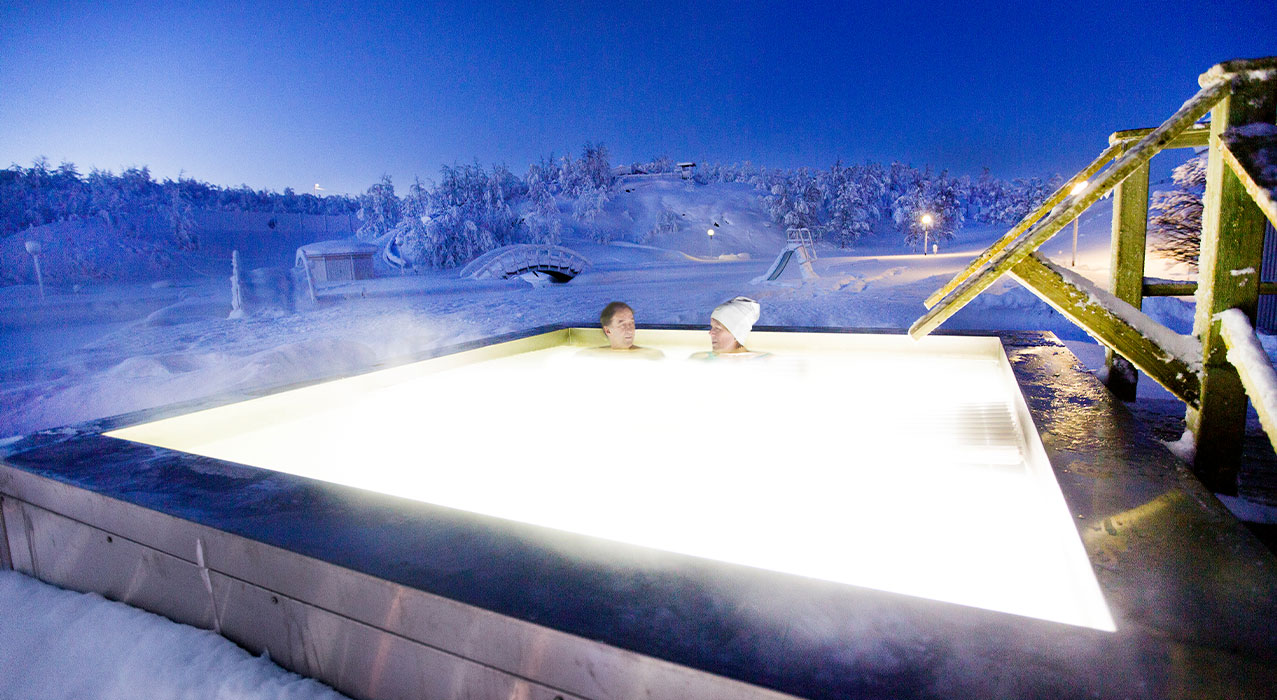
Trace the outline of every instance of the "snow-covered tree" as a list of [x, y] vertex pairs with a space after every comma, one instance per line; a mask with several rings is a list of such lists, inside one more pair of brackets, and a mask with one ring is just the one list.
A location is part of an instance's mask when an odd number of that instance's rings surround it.
[[871, 165], [842, 168], [836, 163], [828, 178], [828, 220], [825, 224], [828, 239], [844, 247], [872, 231], [874, 222], [882, 217], [881, 202], [885, 186], [880, 167]]
[[1202, 199], [1206, 181], [1207, 154], [1200, 154], [1172, 170], [1172, 179], [1176, 186], [1174, 190], [1154, 192], [1150, 208], [1149, 229], [1154, 250], [1167, 257], [1197, 267], [1200, 244], [1203, 204]]
[[362, 240], [371, 240], [379, 238], [395, 228], [402, 219], [401, 204], [395, 193], [390, 175], [383, 175], [381, 181], [369, 187], [366, 193], [359, 197], [358, 217], [362, 223], [357, 232], [357, 237]]
[[169, 206], [168, 217], [173, 239], [179, 249], [189, 251], [198, 250], [199, 244], [193, 209], [177, 183], [166, 181], [165, 186], [169, 193]]
[[525, 220], [528, 230], [528, 238], [531, 243], [557, 244], [561, 241], [562, 223], [556, 199], [545, 182], [538, 179], [529, 183], [528, 192], [530, 211]]
[[661, 156], [644, 163], [632, 163], [629, 167], [629, 174], [656, 174], [669, 173], [675, 171], [675, 164], [673, 160], [666, 156]]
[[457, 266], [489, 250], [525, 239], [525, 224], [515, 213], [506, 195], [507, 190], [521, 191], [525, 187], [502, 166], [496, 167], [490, 176], [479, 164], [465, 166], [443, 166], [439, 184], [432, 190], [427, 190], [418, 180], [411, 189], [405, 204], [407, 217], [396, 229], [396, 242], [402, 257], [414, 266], [445, 268]]
[[409, 266], [425, 263], [431, 259], [431, 252], [438, 244], [432, 237], [431, 219], [430, 215], [431, 205], [430, 192], [417, 177], [414, 181], [401, 203], [402, 218], [394, 229], [394, 248], [398, 253], [398, 257]]
[[606, 186], [601, 187], [595, 185], [591, 182], [587, 182], [581, 187], [574, 206], [573, 215], [581, 223], [592, 238], [598, 242], [605, 243], [611, 241], [611, 232], [600, 225], [605, 206], [610, 200], [609, 192]]
[[769, 214], [774, 222], [786, 228], [809, 228], [817, 237], [822, 232], [823, 208], [823, 193], [811, 173], [807, 169], [803, 168], [778, 177], [772, 183], [769, 195], [763, 198]]
[[654, 235], [662, 236], [677, 233], [681, 225], [681, 217], [676, 213], [667, 209], [662, 211], [657, 217], [656, 222], [652, 229], [637, 242], [644, 242]]
[[[932, 241], [951, 240], [961, 229], [965, 220], [964, 207], [959, 199], [955, 181], [942, 173], [938, 176], [929, 176], [925, 174], [913, 183], [910, 189], [898, 197], [892, 205], [892, 220], [903, 234], [906, 245], [922, 242], [925, 237]], [[931, 218], [930, 225], [925, 224], [923, 217], [929, 214]]]

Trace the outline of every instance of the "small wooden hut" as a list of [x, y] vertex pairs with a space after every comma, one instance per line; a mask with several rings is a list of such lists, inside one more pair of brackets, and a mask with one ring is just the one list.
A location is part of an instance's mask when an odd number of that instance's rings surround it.
[[309, 278], [316, 284], [367, 279], [374, 277], [373, 264], [373, 257], [379, 250], [377, 245], [348, 239], [314, 242], [297, 248], [295, 263], [297, 267], [305, 267]]

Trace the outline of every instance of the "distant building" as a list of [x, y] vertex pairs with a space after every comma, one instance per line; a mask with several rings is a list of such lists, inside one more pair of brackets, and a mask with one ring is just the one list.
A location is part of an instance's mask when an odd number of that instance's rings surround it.
[[693, 162], [681, 162], [676, 164], [678, 168], [680, 168], [682, 179], [690, 179], [693, 177], [697, 163]]
[[296, 250], [295, 266], [305, 268], [309, 278], [314, 284], [369, 279], [373, 277], [373, 257], [379, 250], [378, 246], [368, 243], [346, 239], [315, 242], [304, 245]]

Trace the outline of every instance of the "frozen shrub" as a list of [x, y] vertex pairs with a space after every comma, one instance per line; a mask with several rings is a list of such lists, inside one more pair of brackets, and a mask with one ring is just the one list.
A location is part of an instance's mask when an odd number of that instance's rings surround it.
[[1206, 153], [1191, 159], [1173, 170], [1172, 179], [1176, 186], [1174, 190], [1154, 192], [1150, 207], [1149, 230], [1154, 251], [1170, 259], [1186, 263], [1193, 268], [1197, 267], [1200, 244], [1203, 204], [1202, 200], [1206, 179]]

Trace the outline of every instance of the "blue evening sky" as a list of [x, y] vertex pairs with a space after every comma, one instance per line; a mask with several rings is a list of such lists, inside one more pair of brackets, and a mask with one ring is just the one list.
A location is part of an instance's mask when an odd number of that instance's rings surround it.
[[505, 163], [518, 174], [543, 155], [579, 154], [586, 140], [605, 143], [614, 165], [665, 155], [678, 160], [826, 167], [834, 161], [896, 160], [977, 175], [984, 166], [1003, 177], [1072, 173], [1093, 159], [1115, 129], [1157, 125], [1195, 92], [1197, 75], [1221, 60], [1277, 55], [1277, 4], [1274, 0], [1010, 2], [663, 2], [497, 2], [457, 0], [448, 3], [266, 2], [0, 2], [0, 166], [29, 164], [36, 156], [106, 169], [148, 165], [157, 178], [185, 175], [219, 184], [358, 192], [388, 173], [402, 192], [413, 177], [436, 178], [442, 163]]

